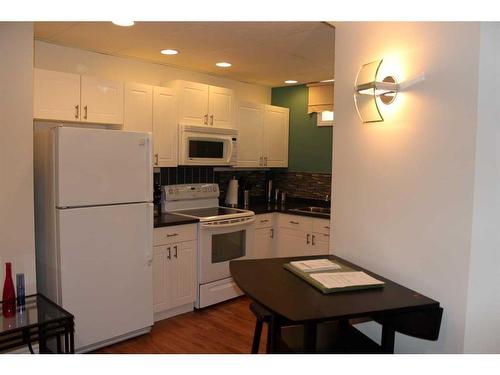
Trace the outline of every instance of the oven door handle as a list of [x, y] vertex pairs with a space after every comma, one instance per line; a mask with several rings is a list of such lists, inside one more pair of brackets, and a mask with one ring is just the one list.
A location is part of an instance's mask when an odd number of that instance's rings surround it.
[[200, 225], [201, 229], [205, 229], [206, 230], [224, 228], [239, 226], [255, 223], [255, 218], [253, 218], [248, 220], [240, 221], [234, 223], [224, 224], [202, 224]]

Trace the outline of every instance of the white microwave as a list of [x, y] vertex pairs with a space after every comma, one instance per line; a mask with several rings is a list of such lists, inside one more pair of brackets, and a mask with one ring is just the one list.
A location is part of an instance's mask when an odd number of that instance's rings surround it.
[[203, 126], [179, 124], [179, 165], [229, 166], [236, 165], [237, 159], [237, 137], [238, 133], [237, 129], [219, 128]]

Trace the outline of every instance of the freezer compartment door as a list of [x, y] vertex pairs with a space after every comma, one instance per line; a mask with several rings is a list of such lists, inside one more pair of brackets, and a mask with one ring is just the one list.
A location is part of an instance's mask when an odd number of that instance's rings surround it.
[[152, 201], [152, 182], [151, 137], [150, 133], [130, 132], [116, 130], [90, 129], [71, 127], [59, 127], [55, 129], [56, 206], [61, 207], [89, 206], [93, 205]]
[[151, 203], [134, 204], [58, 210], [61, 302], [62, 306], [75, 315], [75, 348], [79, 349], [137, 330], [151, 326], [153, 321], [152, 278], [152, 260], [153, 208]]

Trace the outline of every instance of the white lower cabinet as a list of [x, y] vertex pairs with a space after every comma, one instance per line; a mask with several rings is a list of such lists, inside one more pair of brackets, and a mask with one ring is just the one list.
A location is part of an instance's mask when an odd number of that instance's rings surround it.
[[303, 216], [284, 214], [280, 214], [278, 218], [277, 229], [278, 239], [276, 249], [276, 257], [285, 257], [329, 254], [329, 245], [330, 241], [329, 230], [330, 225], [328, 219], [323, 219]]
[[258, 259], [267, 258], [273, 257], [274, 254], [273, 249], [274, 240], [273, 242], [274, 234], [274, 228], [262, 228], [255, 230], [255, 235], [254, 250], [252, 258]]
[[256, 215], [255, 220], [255, 237], [253, 245], [253, 250], [249, 257], [249, 258], [256, 259], [270, 258], [275, 256], [275, 249], [274, 242], [275, 244], [274, 225], [274, 213], [268, 214], [262, 214]]
[[197, 254], [196, 225], [183, 225], [160, 228], [155, 228], [154, 233], [153, 266], [153, 309], [155, 321], [176, 315], [193, 309], [194, 303], [196, 296], [196, 262]]
[[252, 259], [259, 259], [277, 257], [286, 257], [316, 255], [322, 255], [329, 254], [330, 242], [330, 223], [329, 219], [325, 219], [296, 215], [277, 213], [255, 215], [255, 236], [252, 253], [248, 257]]

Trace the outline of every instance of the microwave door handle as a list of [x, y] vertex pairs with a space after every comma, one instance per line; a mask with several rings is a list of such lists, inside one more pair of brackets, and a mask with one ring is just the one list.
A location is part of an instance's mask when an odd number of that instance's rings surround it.
[[226, 162], [229, 163], [231, 162], [231, 156], [233, 152], [233, 146], [232, 137], [229, 137], [228, 146], [228, 152], [226, 156]]
[[250, 224], [255, 222], [255, 218], [252, 218], [252, 219], [244, 221], [239, 221], [234, 223], [224, 224], [215, 224], [217, 225], [209, 224], [201, 224], [201, 229], [207, 230], [214, 229], [225, 228], [238, 226]]

